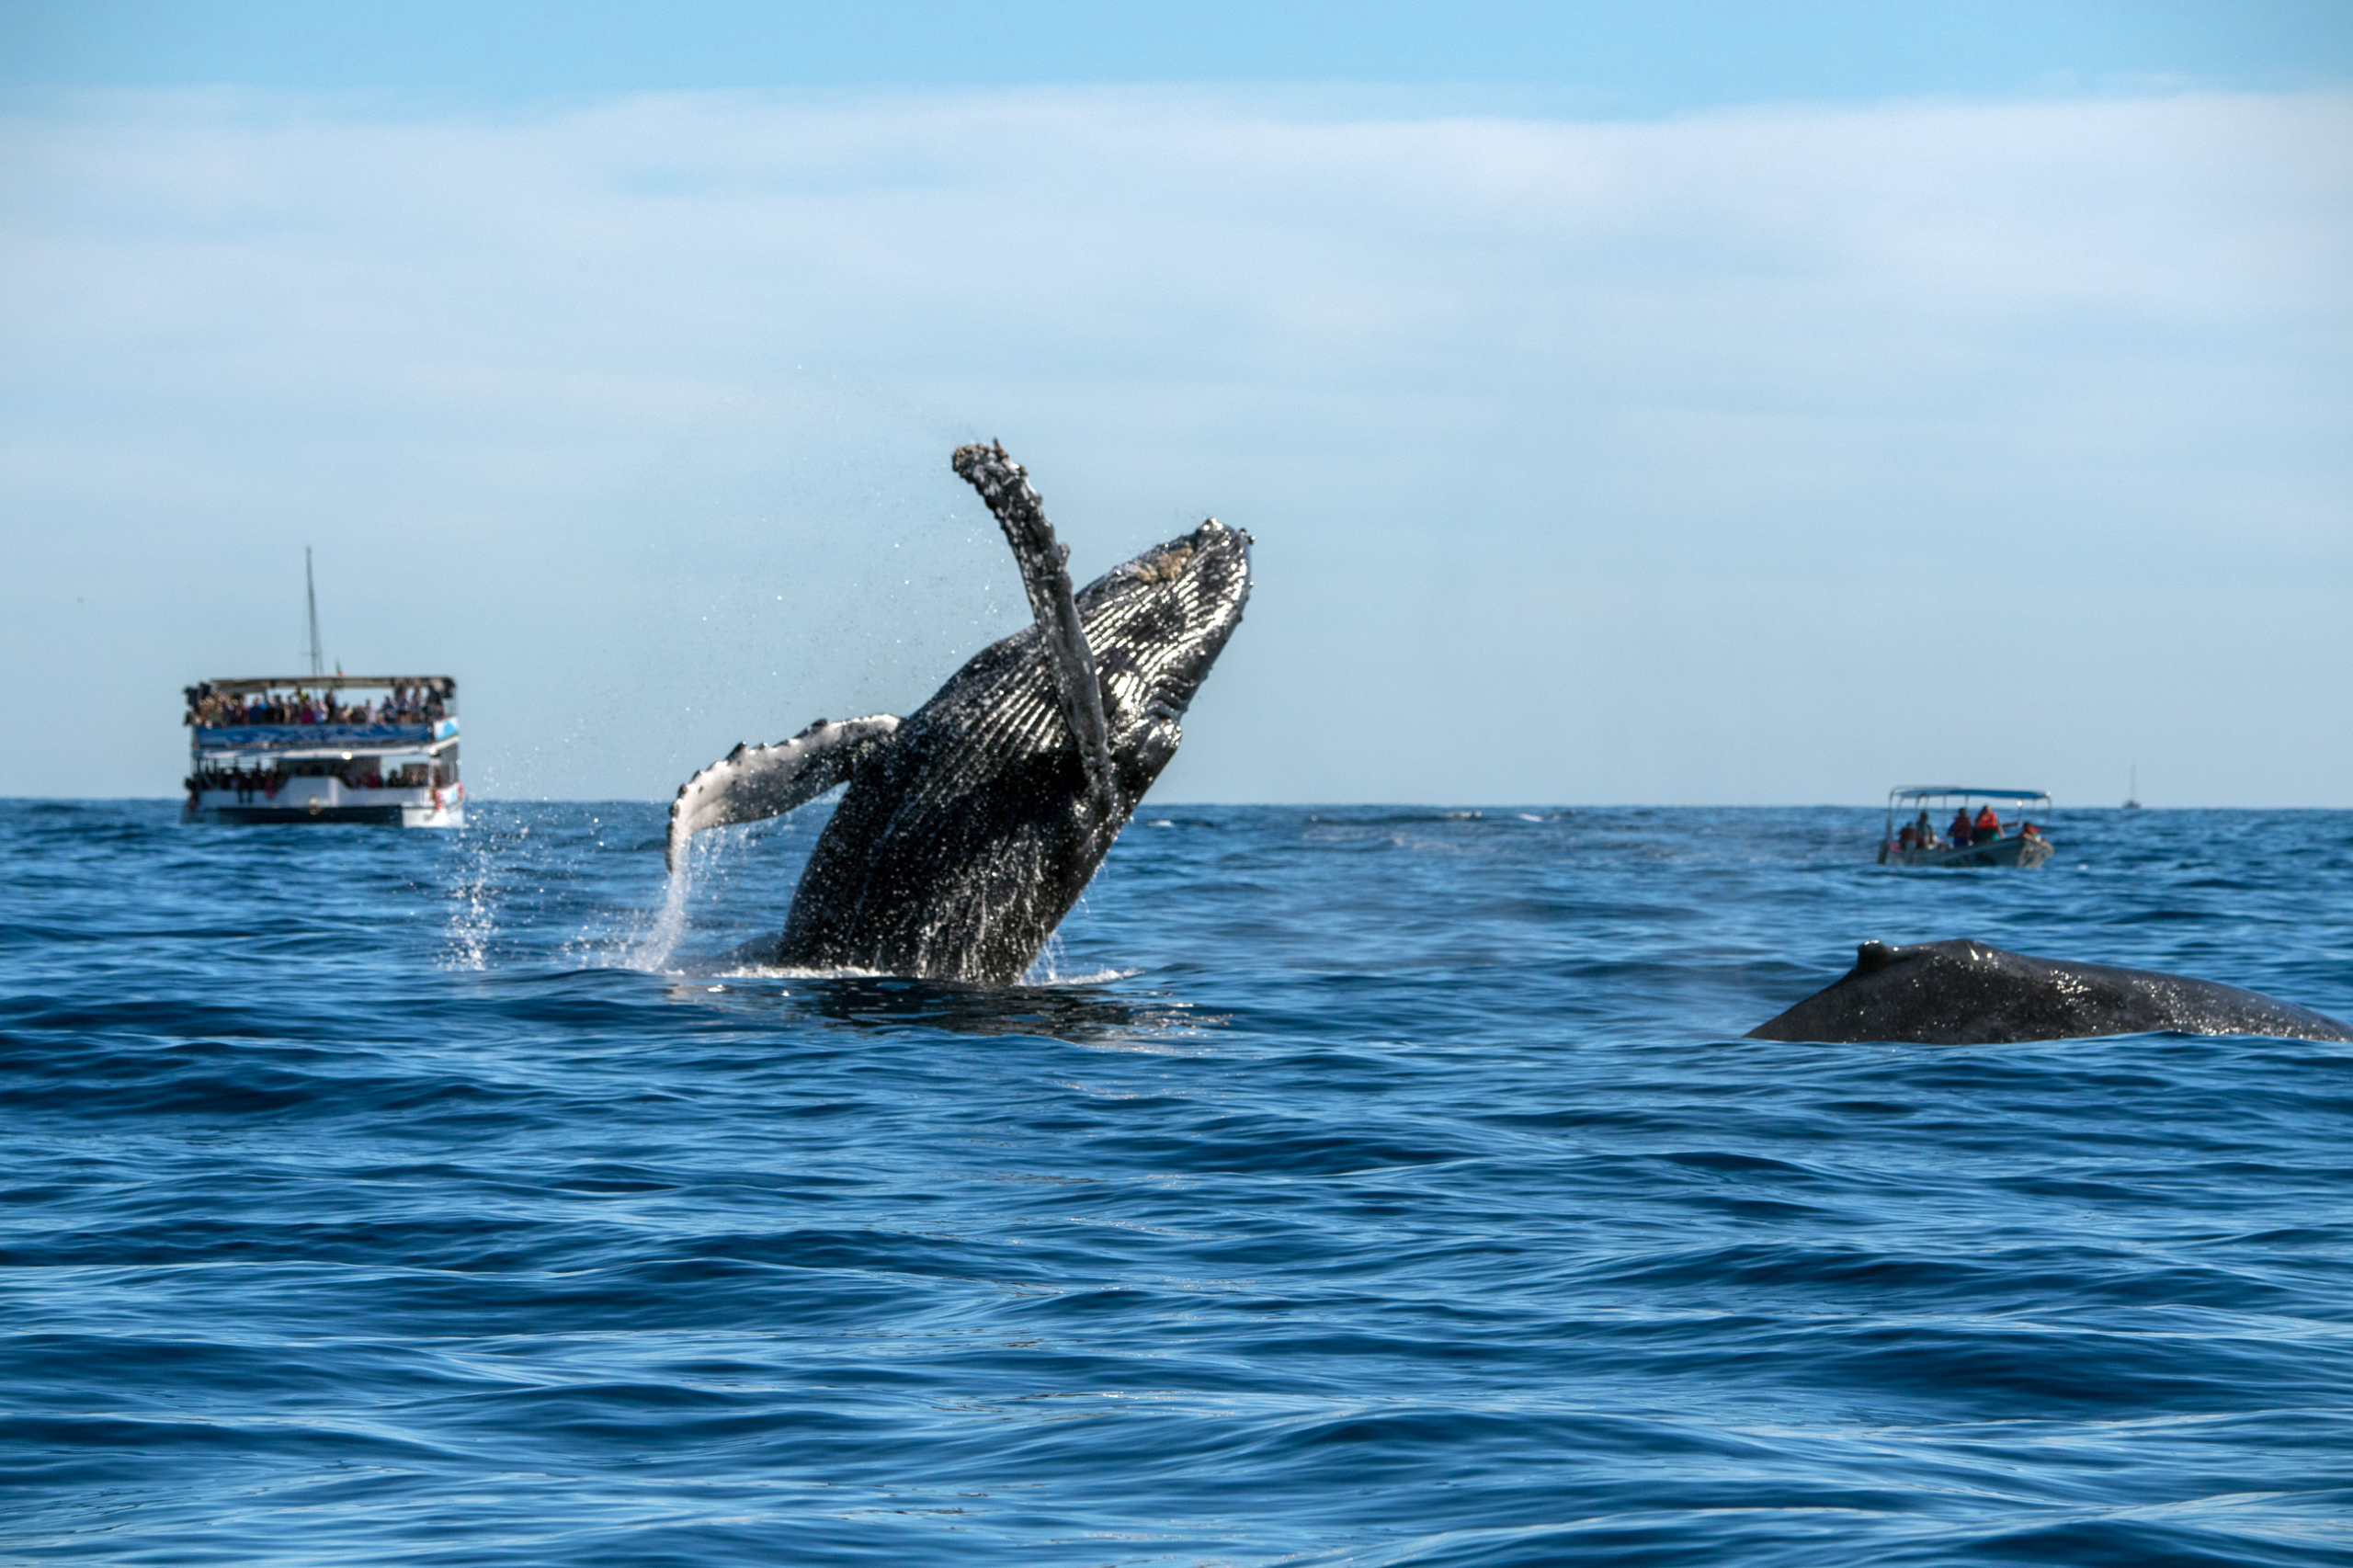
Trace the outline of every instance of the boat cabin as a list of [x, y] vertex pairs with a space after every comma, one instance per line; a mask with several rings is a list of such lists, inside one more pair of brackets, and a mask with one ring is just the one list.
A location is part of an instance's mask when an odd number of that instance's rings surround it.
[[2052, 804], [2047, 791], [1938, 786], [1904, 788], [1891, 790], [1879, 862], [1883, 865], [1964, 867], [2039, 866], [2050, 858], [2053, 848], [2046, 834]]
[[230, 823], [372, 823], [416, 827], [462, 826], [464, 790], [460, 778], [456, 680], [449, 676], [361, 676], [339, 675], [222, 679], [186, 687], [191, 759], [183, 821]]

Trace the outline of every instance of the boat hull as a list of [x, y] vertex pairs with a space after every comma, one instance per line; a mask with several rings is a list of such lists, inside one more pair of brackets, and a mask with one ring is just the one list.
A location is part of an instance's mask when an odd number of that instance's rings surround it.
[[317, 812], [264, 807], [229, 807], [184, 808], [182, 823], [234, 825], [334, 824], [358, 824], [387, 826], [455, 828], [463, 826], [462, 806], [449, 806], [439, 809], [392, 806], [323, 808]]
[[1927, 850], [1882, 846], [1880, 863], [1913, 867], [1981, 868], [1985, 867], [2036, 867], [2048, 861], [2053, 852], [2052, 843], [2044, 837], [2010, 835], [1981, 844]]
[[458, 828], [463, 825], [463, 787], [458, 784], [444, 790], [356, 790], [335, 779], [294, 778], [273, 796], [256, 790], [205, 790], [189, 798], [183, 808], [182, 823], [243, 825], [323, 824], [356, 824], [419, 828]]

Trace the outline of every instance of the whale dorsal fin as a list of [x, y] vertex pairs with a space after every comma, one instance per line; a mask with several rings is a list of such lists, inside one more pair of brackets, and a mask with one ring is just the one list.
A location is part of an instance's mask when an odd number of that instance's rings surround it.
[[977, 491], [1003, 530], [1017, 558], [1035, 619], [1050, 653], [1062, 707], [1081, 756], [1099, 823], [1108, 823], [1116, 814], [1105, 709], [1095, 663], [1075, 603], [1067, 566], [1067, 548], [1060, 544], [1023, 467], [1009, 458], [1000, 443], [960, 447], [950, 459], [953, 470]]
[[891, 744], [901, 721], [885, 713], [835, 722], [822, 719], [783, 743], [755, 747], [740, 744], [725, 757], [695, 774], [680, 788], [670, 807], [665, 865], [674, 872], [691, 835], [711, 827], [760, 820], [787, 812], [847, 779], [862, 763]]

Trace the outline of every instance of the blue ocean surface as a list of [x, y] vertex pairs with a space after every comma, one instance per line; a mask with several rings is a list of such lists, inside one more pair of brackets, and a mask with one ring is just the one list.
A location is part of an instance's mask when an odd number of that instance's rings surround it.
[[1990, 1048], [1784, 1045], [1739, 1037], [1848, 967], [1857, 941], [1973, 937], [2029, 953], [2187, 971], [2353, 1019], [2353, 812], [2061, 812], [2054, 863], [2031, 872], [1881, 869], [1877, 811], [1188, 808], [1148, 801], [1029, 985], [1003, 991], [763, 971], [742, 946], [777, 928], [822, 812], [711, 835], [677, 897], [664, 880], [658, 806], [476, 803], [465, 830], [180, 827], [169, 802], [0, 802], [0, 1557], [10, 1562], [550, 1564], [2353, 1563], [2353, 1047], [2161, 1034]]

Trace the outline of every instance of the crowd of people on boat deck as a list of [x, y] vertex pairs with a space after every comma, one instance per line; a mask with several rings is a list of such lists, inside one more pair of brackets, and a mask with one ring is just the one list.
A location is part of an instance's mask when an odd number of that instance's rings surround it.
[[375, 759], [363, 759], [347, 765], [312, 760], [245, 767], [242, 763], [225, 767], [201, 765], [185, 782], [189, 792], [235, 790], [238, 804], [274, 798], [290, 777], [338, 777], [347, 788], [357, 790], [398, 789], [425, 789], [448, 783], [448, 771], [422, 762], [411, 762], [386, 774]]
[[[1896, 846], [1904, 850], [1937, 850], [1984, 844], [2004, 837], [2005, 831], [1991, 803], [1982, 807], [1972, 819], [1965, 803], [1958, 809], [1943, 837], [1938, 835], [1926, 809], [1921, 811], [1915, 822], [1904, 825], [1897, 835]], [[2040, 826], [2028, 819], [2017, 829], [2020, 836], [2041, 837]]]
[[202, 729], [273, 725], [357, 725], [436, 722], [448, 716], [442, 695], [428, 687], [396, 685], [380, 700], [344, 704], [335, 691], [314, 694], [299, 687], [290, 692], [263, 692], [251, 695], [218, 692], [205, 686], [188, 688], [189, 708], [185, 722]]

